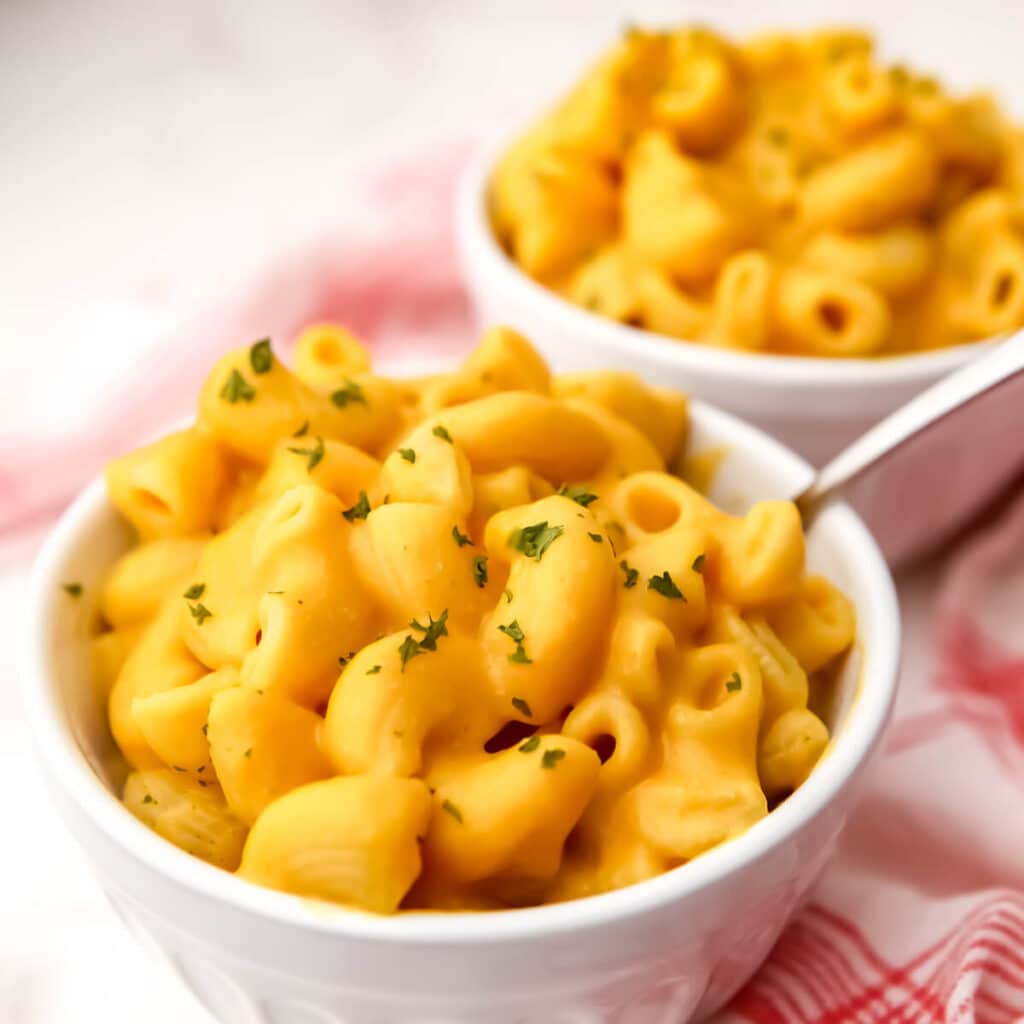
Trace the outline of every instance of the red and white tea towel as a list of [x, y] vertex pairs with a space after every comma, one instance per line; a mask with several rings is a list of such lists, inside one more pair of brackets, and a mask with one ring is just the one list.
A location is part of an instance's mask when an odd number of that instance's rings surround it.
[[[766, 1024], [877, 1022], [967, 1024], [1024, 1021], [1024, 628], [1024, 493], [993, 520], [930, 565], [899, 581], [907, 645], [895, 722], [865, 795], [810, 903], [784, 934], [765, 966], [721, 1016], [721, 1021]], [[448, 152], [384, 174], [366, 190], [374, 229], [333, 233], [331, 240], [296, 251], [230, 307], [208, 310], [142, 359], [118, 388], [95, 396], [95, 415], [89, 422], [69, 424], [66, 435], [25, 440], [24, 429], [0, 437], [0, 541], [35, 531], [56, 516], [76, 490], [112, 455], [187, 413], [206, 371], [221, 351], [269, 334], [283, 350], [301, 325], [320, 319], [339, 319], [369, 342], [377, 359], [458, 354], [474, 342], [468, 304], [459, 284], [450, 229], [451, 190], [461, 153]]]

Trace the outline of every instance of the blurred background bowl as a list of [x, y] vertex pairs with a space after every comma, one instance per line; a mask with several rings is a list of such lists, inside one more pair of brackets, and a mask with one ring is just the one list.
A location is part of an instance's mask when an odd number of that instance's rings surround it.
[[996, 343], [976, 342], [910, 355], [868, 359], [850, 359], [758, 354], [691, 342], [624, 325], [589, 312], [533, 280], [512, 261], [495, 238], [488, 214], [488, 185], [498, 156], [515, 136], [511, 133], [502, 145], [482, 148], [468, 165], [459, 183], [456, 204], [456, 238], [462, 274], [480, 325], [507, 324], [521, 331], [542, 351], [557, 371], [610, 368], [634, 371], [653, 384], [677, 388], [726, 409], [764, 429], [816, 465], [821, 465], [874, 423], [935, 382]]

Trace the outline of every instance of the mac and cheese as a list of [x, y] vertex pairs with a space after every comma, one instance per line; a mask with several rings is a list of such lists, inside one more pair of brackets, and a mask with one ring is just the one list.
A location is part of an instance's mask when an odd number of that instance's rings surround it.
[[370, 374], [367, 353], [341, 329], [321, 324], [301, 336], [292, 372], [261, 342], [220, 359], [203, 387], [196, 424], [112, 462], [106, 473], [111, 501], [138, 533], [138, 544], [113, 565], [98, 602], [108, 630], [96, 639], [96, 665], [114, 739], [131, 767], [122, 797], [132, 812], [172, 844], [244, 878], [285, 891], [379, 912], [413, 908], [482, 909], [569, 899], [629, 884], [681, 864], [750, 827], [805, 780], [830, 740], [812, 691], [826, 701], [837, 664], [855, 636], [849, 601], [825, 579], [805, 574], [801, 519], [788, 501], [760, 501], [743, 517], [728, 516], [668, 469], [686, 443], [686, 398], [617, 372], [553, 376], [527, 341], [509, 329], [495, 328], [452, 375], [392, 381]]
[[630, 29], [560, 106], [533, 126], [502, 156], [491, 181], [490, 202], [493, 231], [524, 271], [569, 300], [602, 316], [676, 337], [746, 350], [847, 357], [901, 353], [988, 337], [1024, 325], [1024, 132], [1010, 125], [989, 96], [952, 97], [931, 78], [876, 62], [870, 37], [854, 31], [825, 31], [802, 36], [768, 35], [734, 43], [702, 29], [655, 31]]

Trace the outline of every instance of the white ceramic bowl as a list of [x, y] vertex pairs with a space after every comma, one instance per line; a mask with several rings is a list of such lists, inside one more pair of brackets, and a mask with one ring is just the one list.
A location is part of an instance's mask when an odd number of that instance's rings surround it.
[[738, 415], [771, 433], [818, 466], [867, 429], [932, 383], [984, 351], [990, 342], [966, 344], [919, 354], [878, 359], [837, 359], [759, 354], [688, 342], [623, 325], [582, 309], [532, 280], [506, 255], [493, 234], [487, 212], [489, 178], [502, 147], [483, 148], [469, 164], [460, 181], [456, 205], [456, 239], [463, 278], [471, 296], [480, 325], [506, 324], [517, 328], [539, 348], [558, 371], [610, 367], [635, 371], [652, 383], [678, 388]]
[[[130, 539], [97, 480], [82, 494], [60, 521], [37, 560], [30, 598], [30, 627], [22, 676], [28, 714], [58, 810], [91, 862], [110, 900], [133, 932], [164, 954], [203, 1003], [225, 1024], [601, 1024], [675, 1024], [705, 1016], [723, 1004], [757, 968], [829, 859], [889, 717], [897, 672], [900, 619], [891, 578], [872, 537], [848, 507], [833, 506], [818, 519], [809, 537], [809, 565], [827, 574], [853, 598], [859, 615], [859, 640], [842, 679], [835, 714], [833, 747], [803, 787], [747, 833], [686, 865], [633, 887], [569, 903], [507, 912], [377, 917], [317, 904], [249, 884], [189, 856], [140, 825], [116, 800], [108, 767], [113, 746], [89, 683], [88, 624], [101, 578]], [[695, 402], [692, 448], [728, 447], [711, 496], [725, 507], [738, 509], [757, 497], [776, 496], [806, 482], [810, 467], [777, 443], [728, 415]], [[84, 596], [72, 601], [60, 587], [68, 579], [84, 582]]]

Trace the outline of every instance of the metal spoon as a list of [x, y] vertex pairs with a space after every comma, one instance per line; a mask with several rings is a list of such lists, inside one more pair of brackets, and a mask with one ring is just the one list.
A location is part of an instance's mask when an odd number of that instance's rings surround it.
[[1024, 473], [1024, 330], [926, 390], [881, 421], [832, 459], [794, 500], [808, 526], [822, 506], [840, 494], [862, 514], [892, 565], [902, 564], [926, 554], [994, 503]]

